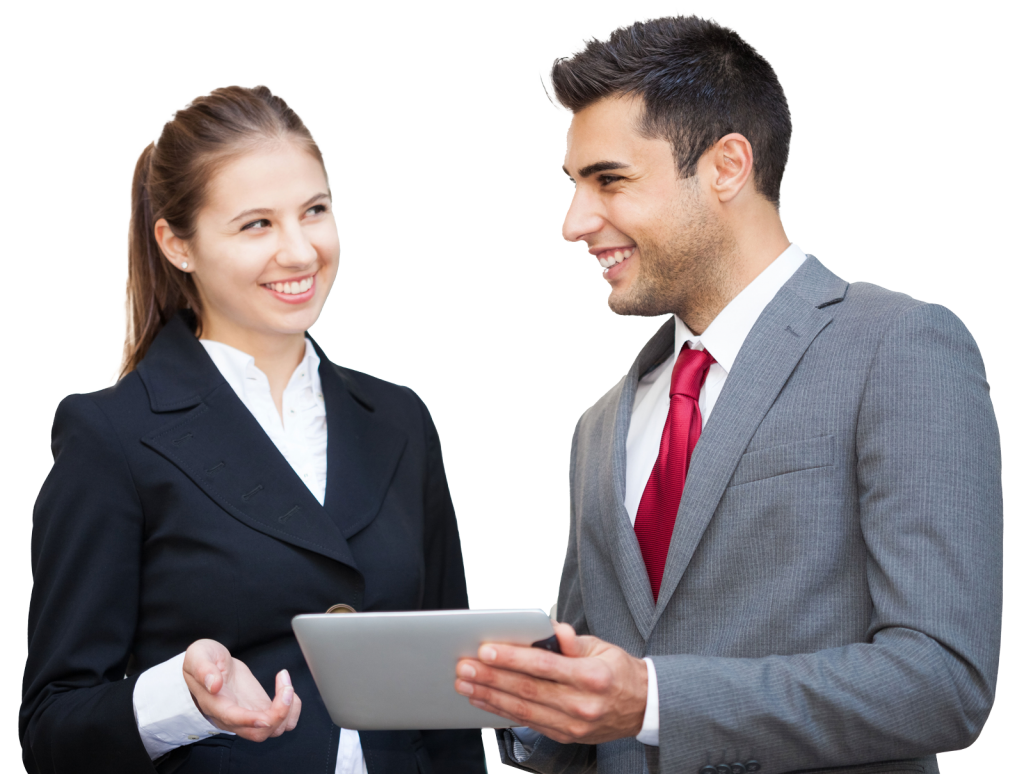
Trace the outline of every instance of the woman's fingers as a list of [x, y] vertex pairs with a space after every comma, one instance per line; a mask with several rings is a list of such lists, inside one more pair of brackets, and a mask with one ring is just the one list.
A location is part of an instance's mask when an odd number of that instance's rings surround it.
[[295, 704], [297, 698], [292, 685], [289, 673], [285, 670], [281, 670], [276, 676], [275, 685], [275, 696], [272, 709], [275, 718], [281, 718], [273, 726], [272, 736], [279, 736], [289, 729], [287, 725], [291, 713], [291, 709]]
[[199, 700], [195, 693], [197, 685], [203, 686], [208, 693], [215, 694], [220, 691], [224, 683], [223, 671], [229, 667], [231, 660], [229, 651], [218, 642], [208, 639], [203, 639], [193, 642], [186, 651], [183, 667], [183, 672], [195, 699]]
[[296, 694], [285, 723], [285, 731], [290, 731], [294, 729], [298, 722], [301, 711], [302, 701]]
[[296, 695], [288, 671], [283, 669], [275, 677], [275, 694], [272, 700], [244, 663], [232, 657], [225, 647], [213, 640], [199, 640], [191, 645], [186, 653], [183, 671], [188, 686], [199, 709], [218, 727], [252, 741], [262, 741], [272, 736], [278, 736], [295, 728], [301, 711], [301, 702]]

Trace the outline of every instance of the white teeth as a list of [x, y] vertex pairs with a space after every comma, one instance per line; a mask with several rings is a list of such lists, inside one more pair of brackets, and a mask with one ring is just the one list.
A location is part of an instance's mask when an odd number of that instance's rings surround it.
[[635, 248], [628, 248], [630, 249], [617, 250], [612, 254], [602, 258], [598, 258], [599, 264], [604, 268], [609, 268], [621, 262], [630, 257], [633, 253]]
[[313, 277], [309, 277], [301, 281], [281, 282], [268, 284], [274, 291], [285, 294], [292, 295], [304, 293], [312, 287], [314, 279]]

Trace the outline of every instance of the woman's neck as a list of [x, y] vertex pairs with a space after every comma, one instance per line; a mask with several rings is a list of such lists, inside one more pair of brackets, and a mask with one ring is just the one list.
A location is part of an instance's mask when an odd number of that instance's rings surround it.
[[283, 417], [283, 393], [305, 353], [305, 337], [303, 333], [283, 335], [259, 335], [252, 331], [229, 331], [205, 326], [200, 338], [220, 342], [246, 353], [254, 358], [256, 367], [266, 375], [273, 400], [279, 414]]

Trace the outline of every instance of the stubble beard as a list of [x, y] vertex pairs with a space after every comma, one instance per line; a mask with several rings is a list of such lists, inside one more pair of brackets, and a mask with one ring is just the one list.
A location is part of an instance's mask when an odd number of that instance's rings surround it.
[[692, 185], [688, 185], [689, 191], [685, 194], [674, 219], [680, 226], [659, 239], [638, 233], [635, 238], [639, 262], [635, 277], [628, 290], [620, 294], [613, 291], [608, 300], [611, 310], [619, 315], [656, 316], [671, 313], [677, 314], [685, 321], [700, 317], [705, 309], [722, 308], [719, 303], [727, 284], [726, 258], [732, 248], [732, 242], [726, 230], [712, 215]]

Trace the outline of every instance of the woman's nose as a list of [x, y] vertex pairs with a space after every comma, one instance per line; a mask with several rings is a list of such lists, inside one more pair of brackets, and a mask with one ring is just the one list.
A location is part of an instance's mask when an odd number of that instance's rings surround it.
[[292, 268], [303, 268], [316, 262], [318, 254], [315, 246], [300, 226], [287, 230], [277, 255], [277, 261], [280, 265]]

